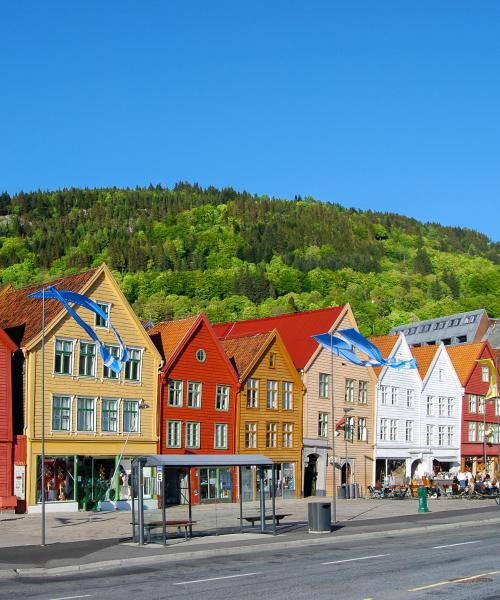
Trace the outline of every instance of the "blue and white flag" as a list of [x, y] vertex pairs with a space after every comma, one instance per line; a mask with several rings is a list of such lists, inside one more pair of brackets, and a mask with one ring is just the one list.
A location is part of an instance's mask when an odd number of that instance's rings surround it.
[[[41, 298], [56, 300], [60, 302], [74, 319], [86, 332], [95, 342], [98, 347], [105, 366], [116, 373], [120, 373], [123, 367], [124, 363], [128, 361], [128, 352], [121, 338], [106, 314], [97, 303], [85, 296], [71, 291], [67, 291], [59, 290], [53, 286], [49, 286], [43, 291], [38, 291], [28, 295], [29, 298], [43, 299]], [[110, 328], [115, 335], [120, 347], [120, 358], [118, 359], [112, 356], [110, 352], [100, 340], [94, 331], [76, 312], [70, 305], [69, 302], [87, 309], [109, 322]]]
[[[385, 366], [398, 369], [406, 369], [417, 368], [417, 364], [415, 358], [405, 361], [401, 361], [394, 358], [384, 359], [380, 351], [376, 346], [354, 329], [347, 329], [336, 332], [340, 337], [327, 333], [312, 336], [319, 344], [339, 356], [348, 360], [354, 364], [362, 366]], [[359, 350], [369, 358], [365, 360], [360, 358], [355, 354], [354, 349]]]

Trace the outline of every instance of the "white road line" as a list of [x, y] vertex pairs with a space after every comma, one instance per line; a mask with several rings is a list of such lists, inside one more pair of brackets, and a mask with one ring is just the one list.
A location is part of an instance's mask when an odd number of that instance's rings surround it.
[[373, 555], [362, 557], [347, 559], [335, 561], [325, 562], [324, 562], [320, 564], [325, 565], [338, 564], [348, 562], [364, 560], [381, 557], [390, 556], [390, 554], [380, 554], [378, 555]]
[[460, 543], [456, 543], [447, 545], [441, 545], [432, 547], [433, 549], [437, 549], [446, 548], [464, 545], [479, 543], [479, 542], [483, 540], [477, 540], [473, 541], [469, 541]]
[[84, 594], [86, 595], [80, 595], [65, 597], [54, 598], [50, 600], [72, 600], [76, 599], [92, 597], [92, 595], [88, 594]]
[[432, 584], [411, 589], [407, 590], [410, 592], [415, 592], [433, 588], [442, 586], [446, 585], [450, 585], [467, 581], [475, 579], [479, 577], [483, 577], [489, 573], [481, 573], [475, 575], [458, 579], [448, 580], [439, 582]]
[[244, 577], [263, 574], [261, 572], [255, 572], [251, 573], [240, 574], [225, 576], [210, 578], [196, 580], [181, 582], [174, 583], [174, 585], [187, 585], [197, 583], [214, 581], [219, 580]]

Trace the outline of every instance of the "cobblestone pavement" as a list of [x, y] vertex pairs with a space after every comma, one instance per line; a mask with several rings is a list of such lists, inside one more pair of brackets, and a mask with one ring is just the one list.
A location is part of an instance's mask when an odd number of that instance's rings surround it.
[[[115, 538], [127, 538], [131, 536], [131, 512], [113, 512], [91, 513], [86, 512], [51, 514], [46, 514], [47, 534], [47, 543], [108, 539]], [[357, 499], [351, 500], [338, 500], [337, 505], [337, 521], [356, 521], [381, 518], [399, 517], [417, 514], [418, 501], [410, 498], [401, 500], [394, 499], [372, 500]], [[40, 515], [18, 515], [7, 513], [0, 513], [0, 547], [8, 547], [39, 544], [41, 519]], [[192, 519], [197, 521], [196, 530], [213, 533], [239, 527], [239, 504], [212, 504], [193, 506]], [[283, 522], [291, 527], [301, 527], [307, 519], [307, 506], [309, 502], [332, 501], [328, 498], [309, 498], [292, 500], [276, 500], [276, 512], [290, 514]], [[494, 500], [480, 500], [442, 499], [428, 499], [429, 507], [432, 512], [450, 511], [467, 509], [473, 511], [480, 507], [494, 506]], [[167, 519], [187, 519], [188, 506], [177, 506], [167, 509]], [[244, 505], [244, 516], [254, 516], [258, 514], [259, 506], [258, 502], [248, 502]], [[145, 513], [145, 522], [161, 518], [160, 511], [152, 510]], [[266, 506], [266, 512], [270, 513], [270, 501]]]

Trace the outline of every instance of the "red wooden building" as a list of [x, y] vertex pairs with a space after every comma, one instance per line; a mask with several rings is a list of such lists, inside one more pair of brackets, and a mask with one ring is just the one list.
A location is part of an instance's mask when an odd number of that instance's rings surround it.
[[[500, 437], [500, 401], [496, 398], [485, 400], [489, 387], [491, 374], [488, 367], [477, 362], [481, 359], [491, 359], [495, 364], [495, 353], [488, 342], [481, 342], [447, 347], [447, 351], [452, 361], [458, 376], [464, 388], [462, 411], [461, 450], [462, 466], [470, 469], [474, 474], [485, 466], [490, 475], [496, 478], [498, 470], [498, 444]], [[484, 456], [486, 452], [486, 465], [484, 465]]]
[[13, 471], [14, 449], [13, 415], [12, 410], [12, 386], [11, 355], [17, 348], [8, 335], [0, 328], [0, 510], [13, 509], [17, 506], [17, 500], [14, 494], [14, 476]]
[[[148, 331], [164, 359], [159, 390], [159, 454], [206, 454], [235, 453], [236, 396], [239, 389], [238, 376], [205, 315], [200, 315], [176, 321], [162, 322]], [[207, 502], [234, 501], [237, 495], [235, 472], [229, 468], [193, 468], [190, 473], [169, 471], [167, 483], [168, 500], [171, 504], [187, 502], [187, 491], [191, 477], [191, 498], [193, 503]]]

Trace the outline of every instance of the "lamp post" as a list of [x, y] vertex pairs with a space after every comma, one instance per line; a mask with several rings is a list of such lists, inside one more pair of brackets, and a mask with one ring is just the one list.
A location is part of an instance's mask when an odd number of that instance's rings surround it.
[[[336, 487], [336, 479], [335, 444], [336, 431], [335, 429], [334, 406], [334, 396], [333, 373], [333, 352], [331, 352], [330, 386], [331, 404], [331, 417], [332, 425], [331, 423], [332, 437], [332, 466], [333, 472], [332, 487], [333, 485], [332, 494], [332, 520], [334, 524], [337, 522]], [[333, 333], [330, 331], [331, 342], [333, 348]]]
[[41, 355], [41, 367], [42, 371], [41, 376], [41, 386], [42, 390], [41, 405], [42, 418], [41, 421], [41, 492], [42, 499], [41, 510], [41, 545], [42, 547], [46, 546], [46, 530], [45, 497], [45, 287], [42, 290], [42, 332]]
[[[348, 407], [343, 407], [344, 417], [344, 427], [345, 449], [345, 474], [346, 496], [347, 499], [347, 468], [348, 463], [347, 440], [347, 432], [348, 434], [347, 425], [347, 414], [355, 410], [354, 408]], [[349, 434], [351, 432], [349, 427]], [[354, 431], [352, 433], [354, 436]]]

